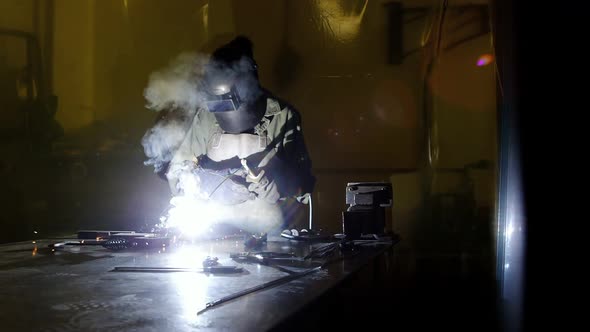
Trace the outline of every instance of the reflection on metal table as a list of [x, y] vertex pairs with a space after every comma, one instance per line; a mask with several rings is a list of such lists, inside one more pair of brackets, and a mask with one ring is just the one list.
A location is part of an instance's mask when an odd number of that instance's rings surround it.
[[[111, 250], [99, 245], [64, 245], [57, 249], [50, 246], [55, 240], [42, 240], [17, 243], [0, 246], [0, 317], [5, 331], [24, 330], [100, 330], [185, 331], [197, 329], [214, 330], [269, 330], [313, 301], [370, 261], [392, 248], [393, 243], [381, 243], [352, 250], [340, 250], [339, 246], [329, 258], [309, 259], [318, 247], [328, 243], [299, 242], [279, 237], [271, 237], [259, 253], [244, 253], [244, 241], [235, 239], [213, 240], [164, 246], [153, 250]], [[218, 272], [211, 268], [216, 266], [223, 268]]]

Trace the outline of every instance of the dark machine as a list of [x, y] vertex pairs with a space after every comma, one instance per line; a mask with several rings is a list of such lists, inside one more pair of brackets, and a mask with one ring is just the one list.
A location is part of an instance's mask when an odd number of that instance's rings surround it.
[[349, 207], [343, 213], [343, 231], [348, 240], [355, 240], [360, 239], [365, 235], [381, 235], [385, 234], [386, 218], [386, 208], [393, 206], [393, 201], [392, 184], [384, 182], [355, 182], [353, 183], [348, 183], [346, 189], [346, 203]]

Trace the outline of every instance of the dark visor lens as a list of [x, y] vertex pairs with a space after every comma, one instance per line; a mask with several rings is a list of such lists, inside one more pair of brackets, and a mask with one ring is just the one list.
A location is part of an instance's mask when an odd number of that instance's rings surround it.
[[206, 102], [208, 110], [213, 113], [224, 112], [234, 111], [238, 109], [238, 106], [236, 105], [232, 99], [223, 99], [225, 100], [220, 100], [208, 101]]
[[206, 102], [208, 110], [213, 113], [234, 111], [238, 109], [240, 105], [240, 100], [239, 100], [237, 92], [233, 86], [229, 92], [224, 94], [218, 95], [209, 94]]

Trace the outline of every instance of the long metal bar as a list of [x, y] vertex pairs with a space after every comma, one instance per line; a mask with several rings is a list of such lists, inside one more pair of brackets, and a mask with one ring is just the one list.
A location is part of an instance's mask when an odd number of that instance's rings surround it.
[[[272, 281], [243, 290], [208, 303], [207, 303], [205, 308], [197, 312], [197, 316], [198, 315], [214, 307], [227, 302], [246, 295], [253, 293], [257, 291], [276, 286], [283, 284], [302, 277], [320, 270], [331, 264], [345, 259], [345, 255], [340, 257], [326, 261], [321, 265], [303, 272], [291, 274]], [[348, 257], [356, 256], [358, 252], [352, 254]]]
[[171, 267], [115, 267], [111, 272], [145, 272], [158, 273], [181, 272], [195, 272], [218, 273], [239, 273], [243, 271], [243, 268], [235, 266], [210, 266], [212, 267], [198, 268], [193, 268]]
[[309, 274], [319, 271], [323, 266], [319, 266], [309, 270], [299, 273], [288, 275], [284, 277], [252, 287], [235, 293], [221, 298], [211, 302], [207, 303], [205, 308], [197, 312], [197, 315], [201, 314], [215, 306], [222, 304], [245, 295], [264, 289], [276, 286], [302, 277]]

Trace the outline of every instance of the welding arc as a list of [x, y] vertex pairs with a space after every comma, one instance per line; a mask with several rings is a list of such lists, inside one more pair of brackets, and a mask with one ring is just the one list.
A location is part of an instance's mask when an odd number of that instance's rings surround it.
[[319, 266], [309, 270], [299, 273], [288, 275], [272, 281], [246, 289], [224, 297], [211, 302], [207, 303], [205, 308], [196, 313], [198, 315], [204, 312], [213, 307], [232, 300], [248, 294], [256, 292], [256, 291], [276, 286], [291, 281], [320, 270], [323, 266]]

